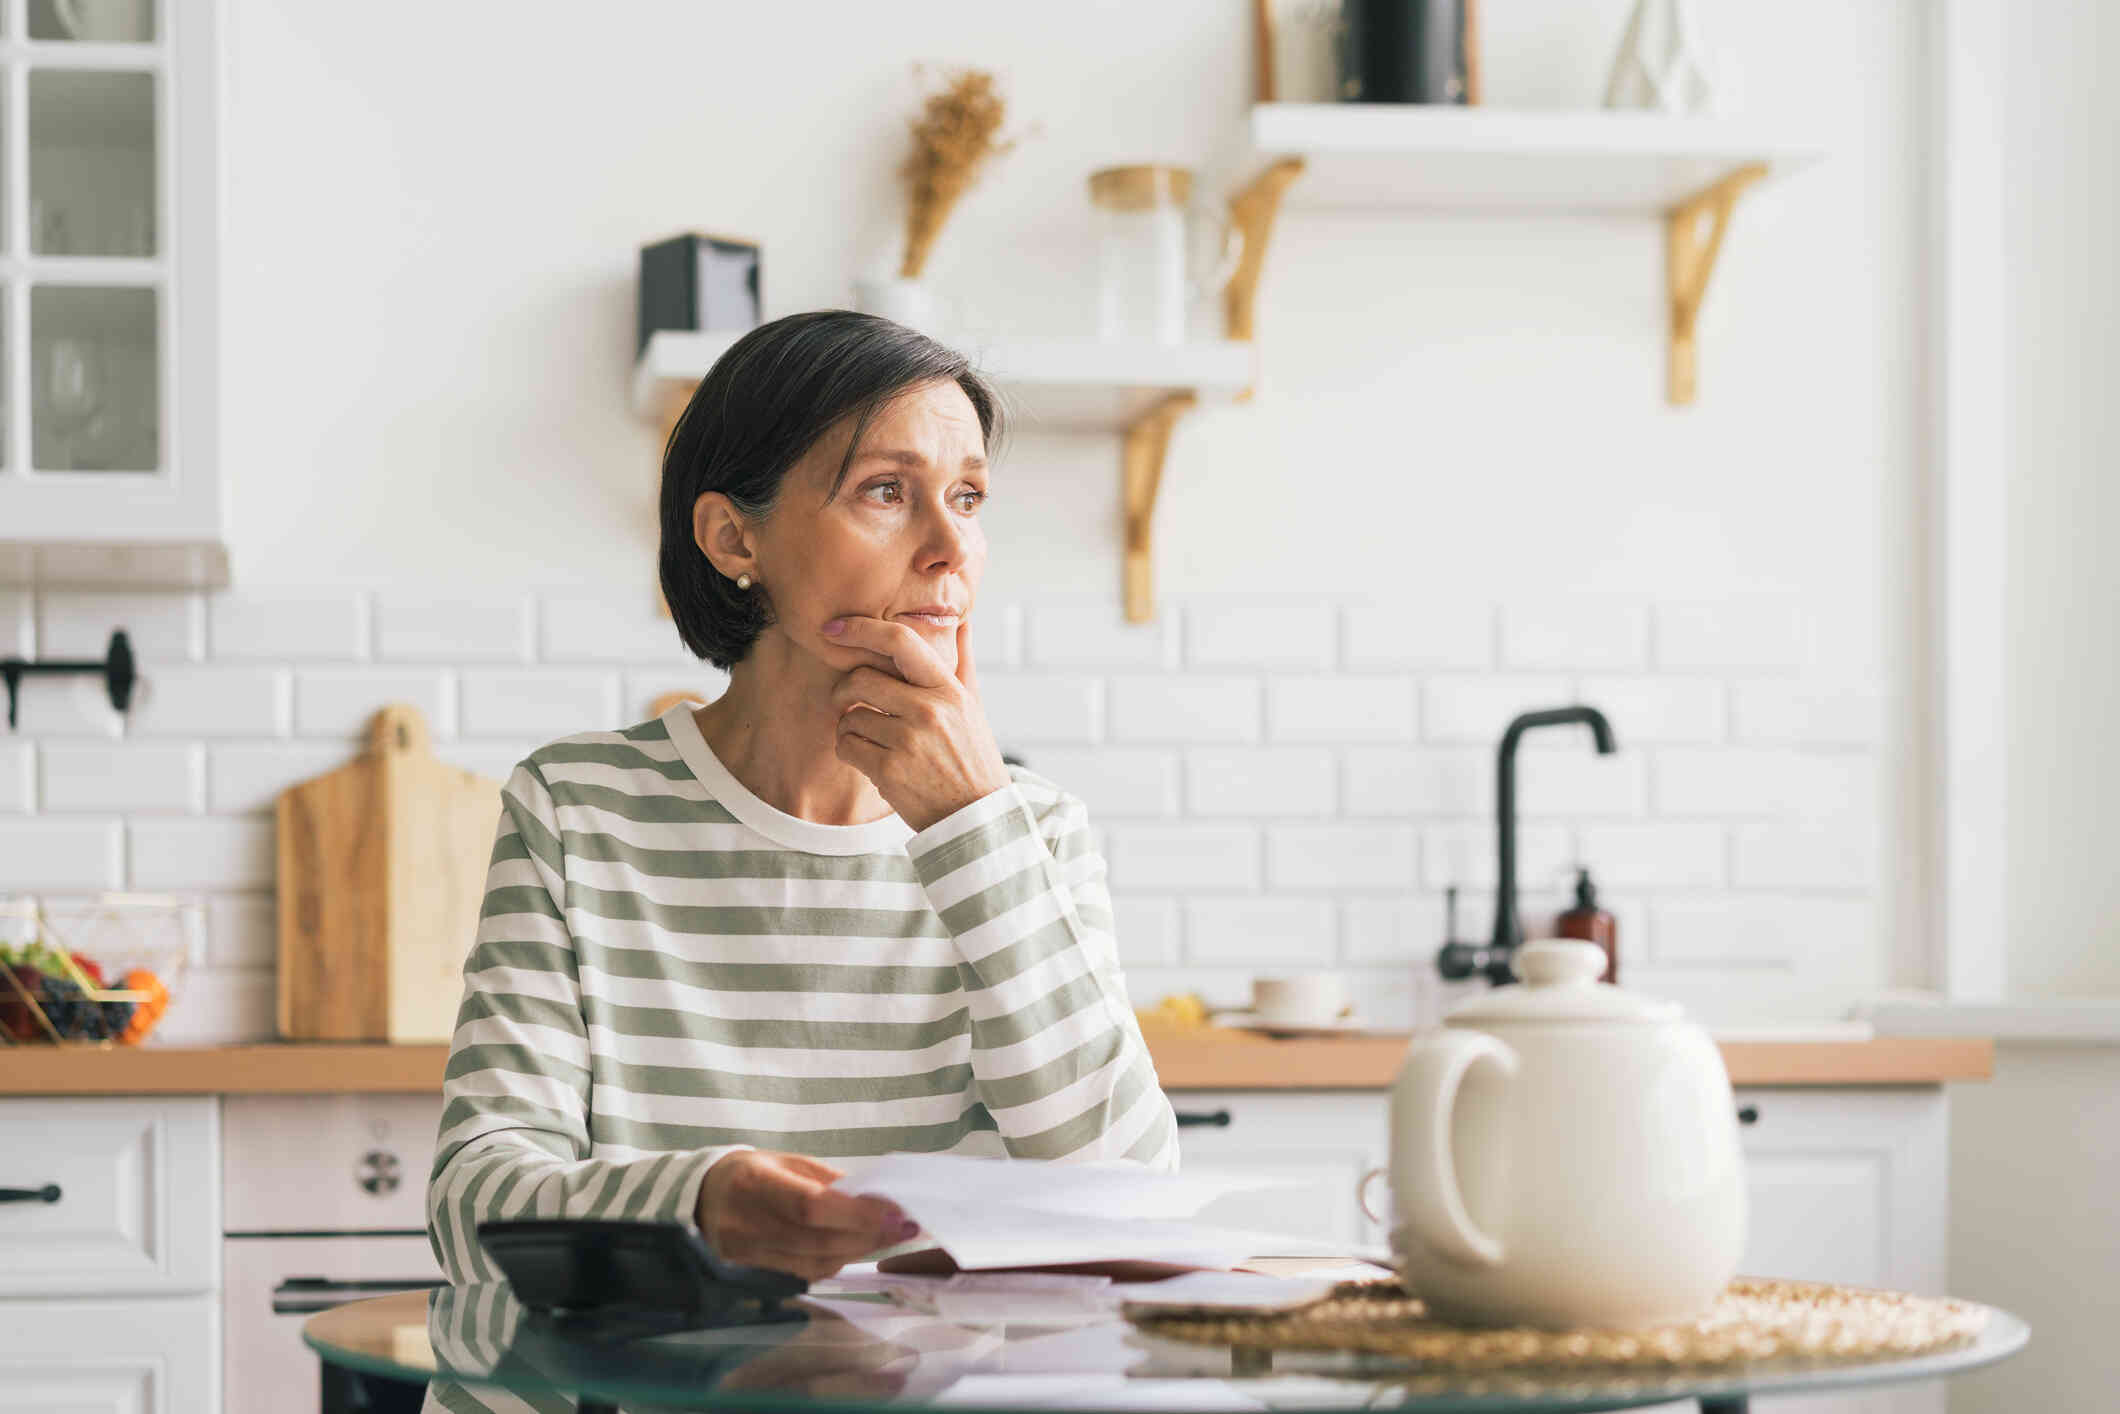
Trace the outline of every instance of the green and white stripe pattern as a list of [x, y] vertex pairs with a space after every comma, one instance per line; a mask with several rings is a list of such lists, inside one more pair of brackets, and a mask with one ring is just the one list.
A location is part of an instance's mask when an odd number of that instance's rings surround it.
[[[429, 1235], [446, 1276], [460, 1284], [498, 1276], [473, 1236], [483, 1218], [550, 1216], [690, 1219], [705, 1169], [734, 1146], [787, 1149], [831, 1161], [907, 1150], [1069, 1160], [1123, 1158], [1174, 1168], [1177, 1131], [1120, 980], [1106, 875], [1081, 802], [1031, 770], [1011, 766], [1012, 782], [917, 833], [896, 815], [857, 826], [825, 826], [783, 813], [752, 794], [712, 756], [686, 705], [630, 728], [571, 736], [536, 750], [509, 777], [444, 1085], [445, 1105], [428, 1195]], [[523, 1407], [498, 1392], [437, 1383], [428, 1405], [471, 1410]]]

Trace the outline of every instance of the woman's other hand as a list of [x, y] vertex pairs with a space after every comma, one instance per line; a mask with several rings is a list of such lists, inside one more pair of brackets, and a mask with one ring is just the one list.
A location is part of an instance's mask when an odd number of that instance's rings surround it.
[[785, 1271], [812, 1281], [831, 1276], [847, 1263], [916, 1235], [919, 1229], [896, 1205], [880, 1197], [849, 1195], [828, 1187], [842, 1172], [804, 1155], [755, 1149], [732, 1152], [713, 1163], [704, 1178], [696, 1204], [696, 1222], [715, 1253], [730, 1262]]
[[865, 773], [900, 817], [918, 832], [1011, 782], [979, 697], [967, 618], [960, 619], [956, 632], [957, 663], [954, 675], [917, 631], [905, 624], [870, 616], [845, 615], [824, 630], [838, 643], [868, 651], [889, 665], [860, 665], [845, 674], [832, 694], [839, 715], [836, 754]]

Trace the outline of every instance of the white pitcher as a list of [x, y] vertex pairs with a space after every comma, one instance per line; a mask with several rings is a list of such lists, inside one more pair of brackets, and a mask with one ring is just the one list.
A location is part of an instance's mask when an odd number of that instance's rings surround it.
[[1390, 1094], [1392, 1246], [1404, 1282], [1441, 1319], [1477, 1325], [1634, 1327], [1693, 1318], [1707, 1310], [1734, 1274], [1745, 1239], [1746, 1201], [1733, 1092], [1718, 1047], [1677, 1008], [1597, 981], [1606, 959], [1594, 943], [1541, 940], [1520, 946], [1513, 965], [1524, 983], [1478, 996], [1411, 1042]]

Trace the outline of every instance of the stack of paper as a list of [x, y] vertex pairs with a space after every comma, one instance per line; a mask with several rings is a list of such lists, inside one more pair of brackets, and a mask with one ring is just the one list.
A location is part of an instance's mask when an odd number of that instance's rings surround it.
[[1283, 1179], [1168, 1173], [1118, 1161], [1072, 1164], [928, 1154], [897, 1154], [860, 1164], [833, 1185], [842, 1191], [887, 1197], [912, 1217], [961, 1269], [976, 1269], [1130, 1260], [1224, 1269], [1250, 1256], [1317, 1251], [1315, 1239], [1211, 1226], [1193, 1220], [1207, 1204], [1228, 1193], [1286, 1183]]

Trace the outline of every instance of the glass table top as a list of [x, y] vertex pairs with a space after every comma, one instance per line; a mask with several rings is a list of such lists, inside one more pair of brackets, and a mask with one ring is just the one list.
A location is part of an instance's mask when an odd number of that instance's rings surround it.
[[1302, 1410], [1539, 1411], [1543, 1414], [1628, 1408], [1696, 1396], [1740, 1408], [1745, 1397], [1939, 1378], [2000, 1360], [2024, 1346], [2028, 1329], [2019, 1319], [1992, 1307], [1983, 1333], [1970, 1345], [1923, 1357], [1855, 1364], [1676, 1375], [1553, 1373], [1458, 1375], [1420, 1370], [1384, 1357], [1341, 1353], [1241, 1350], [1154, 1337], [1114, 1316], [1071, 1324], [973, 1323], [910, 1311], [878, 1293], [815, 1294], [790, 1304], [802, 1319], [605, 1343], [563, 1333], [516, 1301], [504, 1281], [361, 1300], [315, 1315], [304, 1325], [304, 1340], [328, 1362], [397, 1378], [502, 1387], [523, 1394], [556, 1394], [633, 1409], [807, 1410], [835, 1414], [933, 1405], [958, 1410]]

